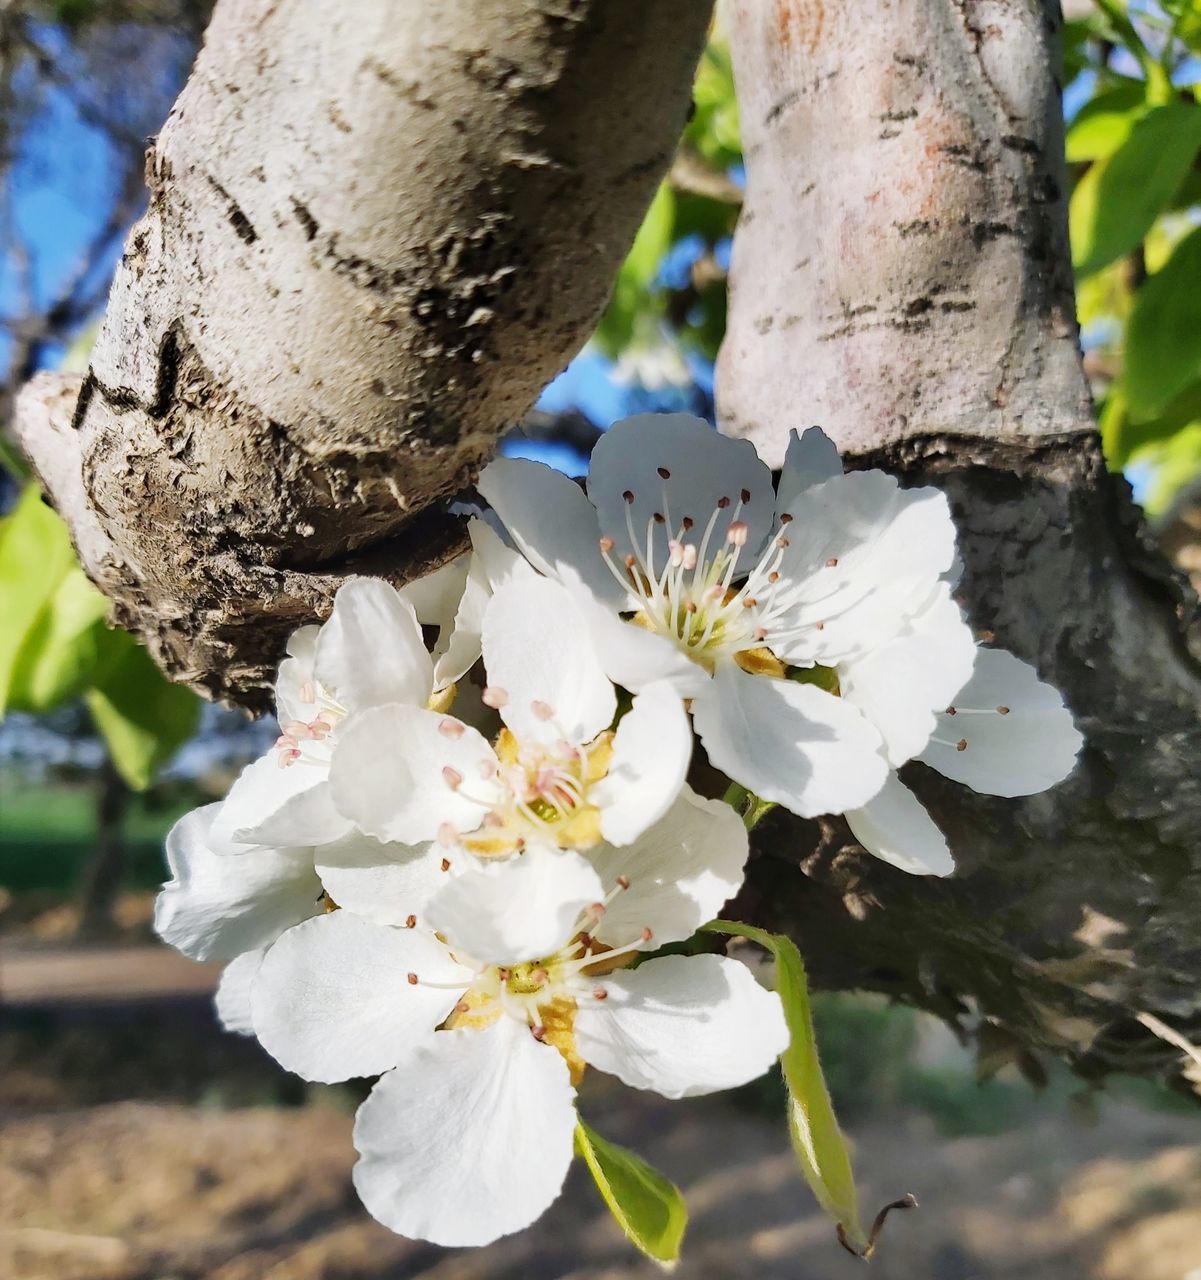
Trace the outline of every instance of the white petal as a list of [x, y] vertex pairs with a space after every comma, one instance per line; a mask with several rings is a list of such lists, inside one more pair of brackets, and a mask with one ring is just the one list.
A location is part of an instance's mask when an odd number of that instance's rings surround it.
[[214, 998], [215, 1011], [222, 1028], [231, 1033], [250, 1036], [254, 1034], [251, 1007], [251, 993], [253, 982], [259, 971], [265, 950], [255, 949], [239, 955], [228, 964], [222, 972]]
[[288, 931], [270, 948], [252, 985], [253, 1029], [265, 1049], [286, 1068], [312, 1081], [331, 1082], [381, 1073], [404, 1061], [422, 1041], [427, 1041], [457, 1002], [462, 990], [437, 988], [424, 983], [468, 985], [473, 975], [453, 961], [447, 949], [430, 934], [420, 930], [379, 926], [343, 910], [311, 920]]
[[349, 829], [351, 823], [335, 809], [328, 783], [328, 766], [323, 762], [305, 757], [286, 767], [280, 767], [278, 752], [273, 750], [247, 766], [233, 784], [213, 825], [215, 836], [223, 842], [237, 841], [246, 844], [268, 843], [280, 846], [315, 846], [340, 837]]
[[472, 519], [467, 526], [473, 545], [467, 577], [454, 617], [448, 644], [435, 661], [435, 686], [440, 689], [461, 678], [481, 656], [483, 616], [494, 589], [516, 576], [533, 576], [534, 570], [517, 552], [506, 546], [497, 534], [481, 519]]
[[1039, 679], [1035, 669], [1005, 650], [978, 649], [973, 676], [954, 698], [955, 715], [940, 714], [935, 734], [919, 758], [948, 777], [985, 794], [1009, 797], [1029, 795], [1051, 788], [1072, 772], [1083, 740], [1058, 690]]
[[385, 581], [371, 578], [353, 578], [338, 589], [330, 617], [322, 627], [317, 650], [316, 676], [347, 710], [355, 711], [386, 703], [403, 702], [424, 706], [432, 690], [433, 668], [413, 606]]
[[608, 773], [590, 792], [590, 799], [601, 808], [601, 829], [606, 840], [613, 844], [628, 844], [661, 818], [678, 796], [689, 765], [693, 738], [682, 700], [669, 686], [662, 683], [649, 686], [634, 698], [631, 709], [619, 723], [613, 742], [613, 752]]
[[616, 711], [616, 694], [602, 667], [585, 617], [566, 588], [550, 579], [511, 582], [498, 590], [487, 608], [483, 628], [483, 652], [488, 685], [503, 690], [508, 699], [500, 709], [501, 717], [520, 741], [587, 743], [611, 724]]
[[796, 663], [844, 661], [875, 646], [903, 627], [905, 619], [924, 608], [940, 576], [951, 567], [955, 552], [955, 528], [945, 495], [933, 488], [900, 489], [895, 478], [877, 470], [836, 476], [805, 491], [785, 531], [788, 543], [777, 569], [783, 577], [773, 599], [789, 608], [769, 632], [766, 642], [777, 656]]
[[468, 580], [471, 556], [464, 553], [430, 573], [399, 588], [398, 594], [412, 606], [418, 621], [424, 627], [437, 627], [438, 633], [430, 655], [434, 663], [434, 685], [440, 688], [456, 679], [462, 671], [439, 680], [439, 669], [448, 666], [447, 655], [453, 642], [456, 620]]
[[[677, 535], [686, 516], [695, 522], [690, 537], [699, 543], [711, 517], [716, 515], [709, 541], [710, 552], [724, 545], [728, 527], [736, 519], [748, 525], [746, 541], [738, 557], [743, 567], [754, 563], [773, 522], [775, 497], [770, 472], [749, 441], [722, 437], [704, 421], [689, 414], [641, 414], [611, 426], [592, 449], [587, 491], [596, 507], [602, 532], [615, 541], [614, 556], [619, 564], [627, 553], [645, 559], [649, 528], [654, 554], [653, 570], [658, 573], [665, 563], [668, 539]], [[744, 491], [750, 495], [749, 503], [740, 500]], [[664, 516], [663, 522], [654, 522], [655, 513]], [[717, 506], [723, 498], [728, 503], [723, 510]]]
[[445, 884], [447, 876], [442, 863], [468, 859], [469, 855], [446, 850], [434, 842], [414, 846], [397, 843], [384, 843], [355, 831], [338, 841], [322, 846], [316, 853], [316, 870], [328, 894], [339, 906], [367, 919], [383, 924], [404, 925], [412, 918], [424, 926], [426, 905], [433, 894]]
[[853, 834], [868, 852], [903, 870], [916, 875], [947, 876], [954, 871], [955, 865], [947, 840], [919, 801], [894, 773], [890, 773], [881, 791], [861, 808], [847, 811], [845, 816]]
[[593, 644], [606, 673], [613, 682], [635, 693], [653, 683], [665, 682], [682, 698], [693, 698], [710, 680], [708, 672], [693, 661], [669, 639], [620, 618], [617, 613], [573, 591], [573, 597], [587, 621]]
[[527, 460], [497, 458], [484, 469], [477, 482], [477, 490], [487, 500], [524, 556], [541, 572], [557, 579], [565, 569], [573, 571], [599, 599], [615, 605], [627, 596], [606, 566], [598, 546], [600, 532], [594, 509], [579, 486], [565, 476], [543, 464]]
[[513, 1019], [504, 1018], [487, 1029], [443, 1031], [419, 1049], [403, 1067], [383, 1077], [359, 1110], [354, 1127], [354, 1143], [361, 1157], [353, 1172], [354, 1184], [367, 1210], [380, 1222], [401, 1235], [445, 1246], [480, 1246], [534, 1222], [558, 1196], [572, 1158], [575, 1120], [574, 1095], [565, 1061], [553, 1048], [539, 1043]]
[[614, 895], [593, 934], [609, 946], [621, 946], [637, 939], [644, 926], [652, 931], [648, 949], [690, 937], [702, 924], [718, 915], [721, 906], [739, 890], [749, 849], [747, 832], [740, 817], [728, 804], [703, 798], [686, 788], [666, 815], [633, 843], [622, 848], [602, 844], [587, 854], [607, 895], [625, 875], [630, 887]]
[[618, 971], [597, 981], [608, 992], [605, 1001], [582, 1001], [575, 1022], [576, 1045], [583, 1059], [599, 1069], [611, 1073], [632, 1087], [652, 1090], [670, 1098], [694, 1096], [742, 1085], [768, 1071], [789, 1040], [779, 997], [761, 987], [743, 964], [723, 956], [665, 956], [645, 963], [632, 971]]
[[694, 725], [714, 766], [764, 799], [775, 801], [802, 817], [841, 812], [864, 804], [882, 785], [886, 771], [879, 734], [855, 706], [812, 685], [747, 674], [731, 664], [721, 664], [708, 688], [693, 703]]
[[777, 512], [794, 514], [798, 509], [798, 500], [806, 490], [844, 472], [842, 462], [835, 443], [816, 425], [799, 434], [796, 430], [791, 431], [783, 466], [777, 488]]
[[[320, 628], [314, 624], [298, 628], [288, 639], [287, 656], [280, 665], [275, 686], [277, 714], [281, 724], [296, 719], [306, 723], [315, 717], [317, 710], [312, 692], [315, 681], [315, 663], [317, 642]], [[302, 691], [308, 692], [310, 697], [301, 698]]]
[[444, 823], [464, 831], [474, 830], [498, 795], [495, 783], [484, 779], [482, 770], [494, 770], [496, 761], [491, 747], [476, 730], [452, 718], [420, 708], [400, 704], [376, 708], [351, 717], [340, 728], [330, 779], [336, 807], [363, 831], [380, 840], [416, 845], [435, 839]]
[[945, 582], [939, 583], [928, 607], [910, 621], [902, 633], [839, 669], [842, 696], [859, 708], [882, 735], [887, 761], [894, 767], [917, 755], [927, 742], [936, 725], [935, 711], [943, 711], [970, 677], [976, 654], [975, 640]]
[[566, 944], [576, 931], [581, 911], [603, 897], [600, 878], [586, 860], [576, 853], [531, 845], [521, 854], [501, 861], [483, 862], [448, 881], [427, 905], [426, 916], [430, 926], [441, 933], [449, 942], [484, 963], [512, 964], [548, 956]]
[[168, 943], [196, 960], [228, 960], [247, 950], [269, 944], [282, 932], [319, 911], [321, 885], [314, 870], [312, 849], [243, 846], [237, 855], [212, 836], [212, 822], [221, 805], [212, 804], [188, 813], [173, 826], [166, 839], [166, 856], [173, 878], [159, 894], [155, 908], [155, 930]]

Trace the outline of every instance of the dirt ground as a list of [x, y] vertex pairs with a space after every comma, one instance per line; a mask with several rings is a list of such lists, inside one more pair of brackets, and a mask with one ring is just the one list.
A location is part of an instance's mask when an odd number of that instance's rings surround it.
[[[125, 1003], [11, 1007], [0, 1031], [0, 1276], [7, 1280], [585, 1280], [643, 1280], [661, 1274], [628, 1248], [580, 1167], [573, 1170], [563, 1197], [535, 1228], [476, 1252], [447, 1251], [398, 1239], [365, 1217], [350, 1188], [352, 1092], [338, 1089], [307, 1090], [285, 1077], [251, 1043], [216, 1034], [204, 996], [176, 996], [168, 1005], [153, 991]], [[1091, 1128], [1064, 1111], [1045, 1107], [998, 1137], [946, 1137], [915, 1108], [850, 1124], [866, 1210], [911, 1191], [922, 1208], [891, 1217], [869, 1274], [876, 1280], [1201, 1280], [1201, 1118], [1104, 1101]], [[862, 1274], [863, 1264], [841, 1251], [799, 1177], [781, 1123], [768, 1110], [737, 1097], [671, 1104], [593, 1078], [586, 1082], [582, 1109], [601, 1134], [637, 1149], [684, 1188], [691, 1213], [681, 1280], [830, 1280]]]

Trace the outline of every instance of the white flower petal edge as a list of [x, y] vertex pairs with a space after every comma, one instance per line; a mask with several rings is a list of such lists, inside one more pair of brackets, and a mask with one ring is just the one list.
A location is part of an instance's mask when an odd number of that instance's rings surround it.
[[377, 839], [415, 845], [433, 840], [444, 825], [473, 829], [500, 793], [495, 783], [496, 758], [492, 748], [479, 732], [450, 717], [411, 705], [395, 704], [369, 710], [349, 718], [339, 730], [339, 741], [329, 775], [333, 796], [338, 808], [363, 831]]
[[714, 549], [725, 544], [728, 530], [736, 520], [745, 525], [745, 538], [737, 557], [744, 569], [756, 560], [772, 523], [775, 499], [771, 474], [749, 441], [722, 436], [694, 415], [683, 414], [639, 414], [612, 425], [597, 442], [592, 453], [586, 488], [599, 516], [599, 530], [614, 541], [617, 561], [629, 555], [646, 557], [649, 542], [654, 564], [663, 565], [668, 553], [668, 543], [684, 519], [693, 521], [700, 537], [705, 530]]
[[[607, 945], [621, 945], [649, 927], [656, 946], [689, 938], [703, 924], [717, 915], [722, 907], [740, 888], [750, 843], [743, 821], [727, 803], [701, 797], [686, 787], [666, 815], [633, 843], [622, 848], [602, 844], [587, 854], [601, 882], [607, 907], [594, 928], [596, 938]], [[625, 881], [629, 891], [613, 892]]]
[[[388, 1071], [407, 1058], [454, 1006], [455, 991], [425, 984], [465, 982], [471, 975], [454, 962], [445, 948], [423, 930], [384, 927], [361, 919], [347, 911], [338, 911], [303, 923], [283, 934], [267, 953], [252, 986], [253, 1029], [264, 1048], [286, 1068], [312, 1081], [334, 1082]], [[424, 982], [408, 981], [406, 976], [419, 970]]]
[[612, 757], [607, 774], [594, 786], [593, 799], [601, 810], [601, 833], [611, 844], [627, 844], [636, 839], [669, 810], [683, 786], [692, 752], [692, 732], [682, 701], [670, 686], [663, 683], [649, 686], [635, 696], [630, 710], [620, 721], [614, 737]]
[[947, 840], [919, 801], [894, 773], [890, 773], [881, 791], [863, 807], [847, 811], [845, 817], [855, 837], [869, 853], [911, 874], [920, 875], [947, 876], [955, 870], [955, 864]]
[[287, 657], [280, 663], [275, 686], [275, 699], [278, 719], [282, 723], [301, 718], [311, 702], [311, 698], [302, 698], [301, 694], [315, 681], [316, 648], [320, 627], [314, 624], [300, 627], [290, 635], [286, 647]]
[[943, 711], [971, 676], [977, 650], [975, 640], [945, 582], [938, 584], [928, 606], [911, 619], [905, 630], [878, 647], [838, 668], [842, 696], [859, 708], [881, 734], [887, 760], [894, 767], [920, 754], [936, 727], [936, 711]]
[[466, 588], [473, 556], [464, 553], [433, 571], [398, 588], [398, 595], [412, 607], [419, 623], [424, 627], [436, 627], [438, 632], [432, 651], [434, 686], [439, 688], [444, 683], [439, 677], [439, 669], [445, 662], [447, 653], [453, 641], [456, 620]]
[[572, 933], [572, 925], [587, 907], [603, 898], [601, 879], [587, 861], [576, 853], [530, 845], [525, 852], [502, 861], [480, 864], [448, 882], [429, 902], [426, 913], [431, 927], [445, 936], [452, 947], [499, 964], [514, 964], [542, 957], [556, 950]]
[[709, 686], [693, 702], [693, 722], [713, 765], [764, 799], [774, 801], [804, 818], [861, 806], [882, 787], [886, 771], [879, 734], [855, 706], [812, 685], [746, 674], [731, 664], [721, 664]]
[[433, 842], [415, 845], [381, 842], [355, 831], [339, 840], [322, 846], [315, 852], [316, 870], [329, 896], [339, 906], [373, 922], [411, 927], [425, 924], [425, 910], [430, 899], [468, 859]]
[[919, 758], [938, 772], [981, 793], [1006, 797], [1026, 796], [1045, 790], [1066, 778], [1074, 767], [1083, 740], [1058, 690], [1040, 680], [1035, 669], [1005, 650], [979, 648], [974, 673], [955, 697], [953, 706], [940, 716], [933, 736]]
[[249, 1036], [254, 1034], [251, 1006], [251, 993], [253, 982], [259, 971], [265, 950], [256, 949], [243, 953], [228, 963], [222, 972], [214, 998], [214, 1006], [217, 1017], [223, 1029], [234, 1034]]
[[214, 835], [224, 844], [272, 844], [282, 846], [316, 845], [338, 838], [349, 830], [351, 823], [335, 808], [325, 766], [302, 760], [290, 767], [282, 767], [277, 752], [273, 751], [246, 765], [227, 794], [214, 821]]
[[388, 583], [372, 578], [354, 578], [339, 587], [329, 619], [322, 625], [317, 644], [315, 671], [318, 681], [334, 694], [345, 711], [355, 711], [383, 703], [408, 702], [424, 706], [433, 689], [433, 662], [425, 647], [420, 626], [412, 604]]
[[230, 960], [248, 950], [270, 944], [281, 932], [319, 912], [322, 890], [310, 849], [244, 845], [234, 855], [213, 833], [213, 821], [222, 806], [213, 803], [188, 813], [175, 824], [166, 837], [166, 856], [173, 878], [161, 890], [155, 905], [154, 929], [164, 941], [196, 960]]
[[476, 487], [495, 512], [523, 555], [541, 572], [553, 578], [562, 578], [565, 571], [580, 578], [592, 593], [611, 607], [621, 607], [626, 594], [614, 581], [598, 549], [599, 529], [594, 509], [581, 488], [565, 476], [542, 463], [525, 460], [496, 458], [483, 469]]
[[779, 997], [759, 986], [747, 967], [725, 956], [666, 956], [606, 977], [604, 1009], [582, 1005], [576, 1021], [576, 1041], [585, 1060], [633, 1087], [653, 1090], [669, 1098], [695, 1096], [744, 1084], [766, 1072], [790, 1040]]
[[550, 744], [562, 739], [573, 744], [587, 743], [611, 724], [616, 710], [616, 694], [600, 663], [586, 619], [564, 586], [546, 578], [510, 582], [497, 590], [486, 610], [483, 626], [483, 654], [489, 685], [504, 697], [499, 709], [502, 719], [520, 740]]
[[479, 1246], [528, 1226], [558, 1197], [571, 1162], [575, 1121], [574, 1094], [565, 1060], [511, 1019], [502, 1018], [487, 1029], [444, 1030], [418, 1047], [403, 1068], [383, 1076], [357, 1114], [353, 1141], [361, 1156], [353, 1172], [354, 1184], [369, 1213], [394, 1232], [446, 1246]]
[[810, 488], [832, 477], [843, 473], [843, 466], [836, 445], [819, 427], [813, 427], [800, 434], [795, 430], [791, 431], [784, 462], [777, 488], [777, 511], [790, 512], [800, 495]]

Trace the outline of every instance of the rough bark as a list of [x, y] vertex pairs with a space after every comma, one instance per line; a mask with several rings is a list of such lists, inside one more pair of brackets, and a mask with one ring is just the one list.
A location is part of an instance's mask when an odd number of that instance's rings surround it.
[[820, 983], [882, 990], [956, 1018], [978, 1010], [995, 1038], [1066, 1054], [1083, 1071], [1178, 1071], [1181, 1054], [1138, 1021], [1147, 1012], [1186, 1034], [1201, 1029], [1201, 953], [1195, 923], [1201, 910], [1201, 671], [1187, 644], [1188, 590], [1147, 545], [1124, 482], [1105, 473], [1078, 354], [1066, 232], [1060, 108], [1054, 74], [1058, 5], [1012, 0], [882, 0], [871, 16], [814, 0], [739, 0], [731, 24], [749, 182], [733, 255], [729, 325], [718, 377], [719, 421], [778, 462], [790, 428], [820, 422], [854, 458], [948, 490], [960, 523], [968, 615], [1063, 689], [1089, 741], [1077, 773], [1056, 791], [1019, 802], [977, 796], [914, 764], [904, 773], [950, 836], [960, 869], [949, 882], [910, 878], [863, 855], [842, 824], [802, 824], [778, 815], [762, 826], [746, 911], [795, 933]]
[[147, 158], [150, 210], [130, 235], [87, 377], [69, 421], [46, 411], [62, 387], [33, 387], [17, 430], [79, 540], [88, 570], [168, 673], [213, 695], [257, 703], [289, 629], [322, 610], [341, 576], [365, 563], [411, 574], [448, 553], [454, 531], [417, 517], [431, 503], [466, 486], [502, 431], [520, 420], [542, 387], [587, 338], [687, 117], [692, 76], [707, 30], [708, 6], [698, 0], [482, 0], [285, 4], [269, 0], [221, 0], [193, 74]]

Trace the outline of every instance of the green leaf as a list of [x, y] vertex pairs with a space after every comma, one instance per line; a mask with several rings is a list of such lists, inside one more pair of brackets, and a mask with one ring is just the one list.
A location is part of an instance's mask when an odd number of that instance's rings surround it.
[[90, 584], [79, 567], [64, 523], [42, 500], [37, 486], [26, 487], [14, 509], [0, 524], [0, 598], [4, 603], [4, 618], [0, 633], [0, 714], [11, 708], [44, 711], [77, 694], [89, 677], [96, 661], [96, 641], [108, 603]]
[[803, 1174], [823, 1210], [835, 1221], [846, 1246], [863, 1257], [870, 1253], [873, 1241], [863, 1228], [859, 1215], [858, 1198], [850, 1156], [835, 1116], [817, 1055], [805, 970], [800, 953], [790, 939], [747, 925], [717, 919], [703, 927], [709, 931], [745, 937], [770, 950], [776, 962], [776, 990], [782, 1002], [791, 1042], [780, 1059], [789, 1096], [789, 1131]]
[[1073, 264], [1079, 276], [1088, 276], [1131, 251], [1143, 238], [1174, 197], [1189, 170], [1201, 142], [1201, 108], [1193, 103], [1176, 102], [1152, 109], [1134, 124], [1127, 139], [1110, 156], [1093, 164], [1077, 184], [1069, 203]]
[[605, 1141], [580, 1118], [575, 1131], [575, 1149], [587, 1165], [604, 1200], [628, 1239], [647, 1256], [669, 1269], [677, 1260], [687, 1223], [687, 1211], [679, 1189], [634, 1153]]
[[665, 181], [660, 186], [650, 206], [628, 255], [619, 272], [612, 299], [597, 331], [596, 340], [608, 355], [615, 356], [631, 344], [639, 318], [652, 308], [651, 294], [660, 263], [674, 240], [675, 198], [671, 188]]
[[107, 642], [102, 664], [94, 685], [83, 695], [97, 728], [105, 740], [115, 767], [131, 788], [143, 791], [153, 779], [155, 773], [196, 730], [201, 707], [197, 696], [185, 687], [169, 683], [141, 645], [128, 633], [118, 630], [106, 632]]
[[1066, 140], [1066, 158], [1069, 163], [1078, 163], [1101, 159], [1113, 153], [1128, 138], [1136, 123], [1146, 112], [1145, 91], [1143, 82], [1128, 82], [1098, 94], [1083, 105], [1068, 128]]
[[1126, 332], [1125, 392], [1132, 412], [1143, 415], [1154, 414], [1201, 375], [1201, 228], [1197, 228], [1178, 244], [1165, 265], [1144, 283], [1137, 294]]

